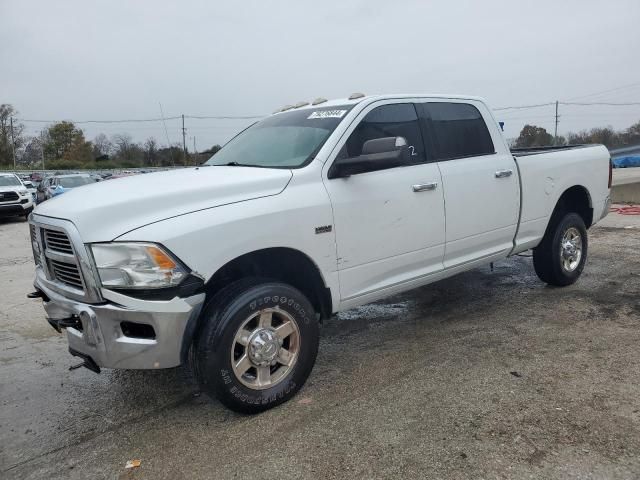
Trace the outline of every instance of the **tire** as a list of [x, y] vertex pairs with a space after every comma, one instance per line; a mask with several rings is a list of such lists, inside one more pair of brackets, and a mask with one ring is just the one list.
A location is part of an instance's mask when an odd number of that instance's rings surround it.
[[556, 286], [567, 286], [575, 283], [583, 271], [587, 257], [588, 249], [588, 240], [587, 231], [582, 217], [575, 213], [568, 213], [560, 212], [553, 215], [542, 242], [533, 251], [533, 263], [536, 274], [545, 283]]
[[316, 359], [319, 341], [319, 327], [313, 307], [306, 297], [292, 286], [276, 281], [254, 279], [237, 281], [220, 291], [204, 309], [191, 353], [192, 367], [202, 390], [210, 396], [218, 398], [225, 406], [237, 412], [253, 414], [272, 408], [292, 398], [303, 385], [310, 374]]

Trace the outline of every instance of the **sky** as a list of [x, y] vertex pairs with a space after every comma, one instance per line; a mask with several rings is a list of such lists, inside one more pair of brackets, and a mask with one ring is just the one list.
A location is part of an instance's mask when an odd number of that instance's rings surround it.
[[[640, 0], [439, 1], [307, 0], [225, 2], [221, 1], [97, 0], [0, 0], [0, 102], [13, 104], [22, 120], [106, 120], [160, 118], [176, 116], [264, 116], [284, 105], [317, 98], [343, 98], [352, 93], [444, 93], [482, 96], [494, 108], [561, 101], [626, 103], [640, 101]], [[640, 120], [640, 106], [560, 106], [559, 133], [609, 125], [620, 130]], [[180, 120], [166, 120], [166, 132], [161, 121], [144, 123], [80, 124], [89, 140], [101, 132], [107, 134], [130, 133], [137, 142], [153, 136], [162, 144], [181, 142]], [[226, 141], [251, 120], [186, 119], [188, 148], [201, 150]], [[526, 122], [554, 131], [554, 105], [536, 108], [496, 111], [496, 119], [505, 121], [505, 135], [514, 138]], [[25, 122], [28, 134], [36, 134], [47, 123]]]

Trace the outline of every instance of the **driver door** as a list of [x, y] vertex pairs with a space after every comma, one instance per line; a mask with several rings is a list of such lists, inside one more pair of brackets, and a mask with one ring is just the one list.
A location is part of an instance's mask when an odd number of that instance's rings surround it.
[[428, 163], [423, 140], [414, 104], [406, 103], [375, 104], [367, 107], [345, 133], [336, 158], [352, 158], [361, 154], [364, 142], [378, 138], [403, 137], [409, 145], [410, 158], [406, 165], [388, 169], [364, 172], [345, 178], [328, 179], [327, 172], [333, 162], [331, 158], [325, 163], [324, 180], [333, 208], [342, 305], [370, 300], [384, 296], [412, 281], [419, 281], [424, 277], [442, 270], [445, 239], [444, 206], [442, 183], [437, 163]]

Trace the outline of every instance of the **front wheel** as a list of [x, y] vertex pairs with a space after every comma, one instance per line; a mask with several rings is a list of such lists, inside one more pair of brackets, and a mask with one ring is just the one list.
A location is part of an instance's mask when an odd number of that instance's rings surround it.
[[554, 215], [542, 241], [540, 245], [533, 250], [533, 262], [536, 273], [541, 280], [551, 285], [560, 286], [566, 286], [574, 283], [581, 275], [587, 258], [588, 244], [587, 231], [582, 217], [575, 213], [569, 213], [562, 215]]
[[315, 363], [319, 340], [319, 327], [313, 307], [304, 295], [296, 289], [286, 284], [273, 281], [243, 280], [227, 287], [215, 296], [202, 314], [202, 326], [194, 343], [192, 363], [201, 388], [208, 394], [216, 397], [230, 409], [245, 413], [256, 413], [269, 409], [290, 399], [303, 386]]

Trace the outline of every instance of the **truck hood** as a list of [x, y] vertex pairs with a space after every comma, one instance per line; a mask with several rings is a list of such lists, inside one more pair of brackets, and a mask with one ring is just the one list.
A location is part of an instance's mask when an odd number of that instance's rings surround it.
[[19, 192], [24, 192], [27, 190], [26, 187], [22, 186], [0, 186], [0, 192], [12, 192], [10, 191]]
[[35, 213], [44, 216], [69, 220], [77, 227], [84, 242], [88, 243], [112, 240], [131, 230], [169, 218], [201, 210], [282, 193], [292, 176], [291, 170], [224, 166], [191, 168], [131, 176], [102, 182], [72, 189], [43, 203], [36, 208]]

